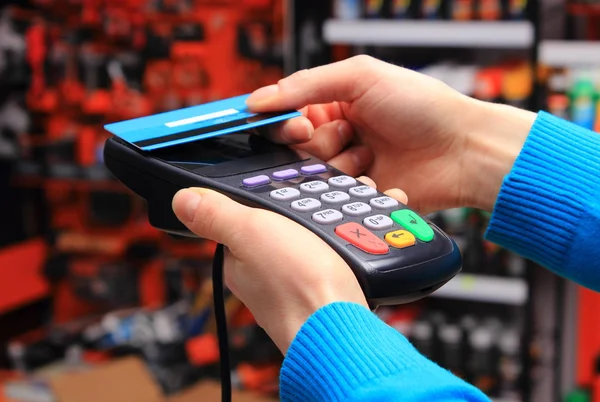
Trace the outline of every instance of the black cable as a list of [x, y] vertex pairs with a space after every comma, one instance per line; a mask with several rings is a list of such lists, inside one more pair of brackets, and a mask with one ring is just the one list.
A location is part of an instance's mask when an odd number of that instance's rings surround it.
[[231, 375], [229, 355], [229, 348], [227, 324], [225, 309], [223, 276], [224, 256], [224, 248], [222, 244], [218, 244], [214, 255], [212, 271], [213, 289], [213, 296], [215, 319], [219, 344], [220, 366], [222, 402], [231, 402]]

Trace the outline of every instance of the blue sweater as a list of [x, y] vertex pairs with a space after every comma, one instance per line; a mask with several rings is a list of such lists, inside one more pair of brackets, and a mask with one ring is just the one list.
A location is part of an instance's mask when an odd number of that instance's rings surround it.
[[[600, 290], [600, 169], [600, 135], [586, 130], [541, 111], [510, 173], [505, 179], [495, 206], [486, 235], [487, 239], [518, 253], [563, 276], [595, 290]], [[349, 303], [333, 303], [314, 313], [303, 326], [289, 348], [281, 370], [280, 381], [280, 393], [282, 401], [490, 401], [482, 392], [424, 357], [396, 330], [388, 326], [365, 307]]]

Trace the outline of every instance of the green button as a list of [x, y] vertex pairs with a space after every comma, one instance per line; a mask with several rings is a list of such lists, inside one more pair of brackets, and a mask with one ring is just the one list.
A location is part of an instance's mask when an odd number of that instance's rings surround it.
[[434, 231], [418, 214], [408, 209], [404, 209], [402, 210], [395, 211], [391, 214], [391, 218], [397, 223], [402, 226], [414, 235], [418, 240], [428, 242], [434, 239]]

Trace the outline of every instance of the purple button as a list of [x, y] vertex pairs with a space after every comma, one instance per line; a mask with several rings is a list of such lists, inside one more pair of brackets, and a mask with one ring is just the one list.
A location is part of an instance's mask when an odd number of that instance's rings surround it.
[[247, 178], [243, 180], [243, 185], [247, 187], [254, 187], [270, 183], [270, 180], [268, 176], [264, 175], [261, 175], [253, 177]]
[[322, 173], [327, 171], [327, 169], [324, 165], [320, 164], [313, 164], [315, 165], [302, 166], [301, 170], [303, 174], [313, 174]]
[[284, 170], [275, 172], [272, 174], [273, 178], [277, 179], [278, 180], [286, 180], [294, 178], [298, 176], [298, 171], [294, 169], [288, 169]]

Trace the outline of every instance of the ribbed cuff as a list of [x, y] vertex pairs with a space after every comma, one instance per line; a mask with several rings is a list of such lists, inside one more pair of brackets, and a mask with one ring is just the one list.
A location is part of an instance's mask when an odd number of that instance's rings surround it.
[[[356, 304], [338, 302], [326, 306], [315, 312], [303, 326], [289, 348], [281, 370], [280, 379], [281, 401], [350, 401], [359, 395], [386, 392], [390, 392], [389, 383], [391, 377], [397, 376], [396, 384], [403, 384], [407, 394], [433, 387], [443, 383], [454, 390], [481, 395], [473, 388], [427, 359], [418, 352], [402, 334], [384, 323], [374, 314], [364, 307]], [[378, 386], [388, 383], [384, 390]]]
[[486, 239], [509, 249], [550, 269], [559, 274], [564, 274], [565, 262], [577, 231], [584, 208], [597, 187], [600, 175], [599, 157], [600, 153], [600, 136], [596, 134], [544, 112], [540, 112], [521, 151], [510, 173], [503, 182], [486, 234]]

